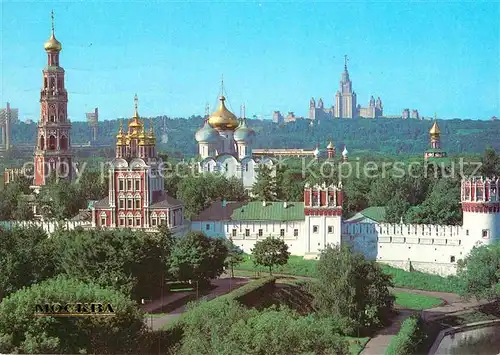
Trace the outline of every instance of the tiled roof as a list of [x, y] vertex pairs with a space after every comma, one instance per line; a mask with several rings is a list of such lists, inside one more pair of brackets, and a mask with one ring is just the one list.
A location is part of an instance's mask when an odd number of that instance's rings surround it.
[[195, 221], [217, 221], [230, 220], [231, 216], [235, 209], [239, 208], [247, 203], [245, 202], [226, 202], [225, 208], [222, 201], [219, 200], [212, 203], [209, 207], [202, 211], [199, 215], [195, 216], [190, 220]]
[[91, 211], [87, 210], [81, 210], [77, 215], [71, 218], [71, 221], [89, 221], [93, 218], [92, 217]]
[[271, 221], [291, 221], [304, 220], [304, 202], [287, 202], [287, 207], [284, 209], [284, 202], [267, 202], [265, 207], [261, 201], [257, 201], [255, 202], [251, 202], [235, 210], [231, 216], [231, 220], [236, 220]]
[[109, 197], [106, 197], [94, 203], [92, 207], [97, 208], [108, 208], [109, 206]]
[[369, 207], [360, 212], [362, 215], [377, 222], [382, 222], [385, 220], [386, 212], [385, 207], [373, 206], [374, 207]]
[[183, 205], [183, 202], [172, 197], [168, 195], [162, 195], [159, 200], [149, 206], [154, 209], [156, 208], [160, 209], [161, 208], [167, 208], [176, 206]]

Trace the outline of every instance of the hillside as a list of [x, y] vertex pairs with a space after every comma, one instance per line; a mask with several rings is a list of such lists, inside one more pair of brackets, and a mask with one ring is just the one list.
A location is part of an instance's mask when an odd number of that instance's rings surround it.
[[[341, 120], [323, 121], [311, 127], [308, 120], [301, 120], [281, 126], [270, 121], [248, 120], [249, 125], [258, 133], [254, 148], [300, 148], [313, 149], [318, 141], [323, 149], [332, 137], [338, 151], [345, 143], [350, 153], [386, 154], [391, 155], [420, 154], [428, 147], [429, 141], [428, 131], [432, 125], [430, 121], [391, 119], [339, 119]], [[454, 120], [439, 120], [442, 136], [442, 147], [451, 154], [464, 153], [481, 153], [489, 145], [500, 152], [500, 121]], [[168, 140], [165, 145], [158, 136], [159, 149], [171, 152], [178, 152], [189, 156], [196, 155], [197, 144], [194, 138], [195, 131], [202, 125], [202, 117], [194, 116], [188, 119], [178, 118], [166, 118]], [[36, 124], [19, 123], [13, 126], [13, 143], [34, 143], [36, 132]], [[119, 125], [117, 119], [99, 122], [99, 135], [101, 144], [113, 144]], [[90, 131], [86, 122], [73, 122], [72, 135], [72, 143], [82, 143], [90, 140]], [[160, 134], [163, 123], [163, 117], [157, 117], [153, 119], [156, 133]]]

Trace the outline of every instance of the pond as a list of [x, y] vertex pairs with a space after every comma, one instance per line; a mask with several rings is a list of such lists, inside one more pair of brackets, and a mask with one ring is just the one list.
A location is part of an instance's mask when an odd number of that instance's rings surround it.
[[495, 324], [497, 325], [484, 326], [467, 330], [444, 336], [437, 349], [434, 355], [470, 355], [474, 354], [487, 355], [495, 355], [500, 354], [500, 324]]

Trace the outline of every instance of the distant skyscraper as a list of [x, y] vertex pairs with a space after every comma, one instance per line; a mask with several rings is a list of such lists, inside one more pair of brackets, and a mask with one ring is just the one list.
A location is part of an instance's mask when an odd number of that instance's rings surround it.
[[339, 85], [339, 89], [335, 96], [335, 105], [327, 108], [325, 107], [322, 98], [319, 99], [317, 105], [314, 98], [311, 99], [309, 105], [309, 119], [314, 120], [333, 118], [352, 118], [357, 117], [374, 118], [383, 116], [383, 106], [382, 101], [379, 96], [376, 100], [373, 96], [371, 96], [368, 107], [361, 107], [361, 105], [357, 104], [357, 96], [352, 87], [352, 82], [349, 75], [347, 64], [348, 59], [346, 55], [344, 68]]

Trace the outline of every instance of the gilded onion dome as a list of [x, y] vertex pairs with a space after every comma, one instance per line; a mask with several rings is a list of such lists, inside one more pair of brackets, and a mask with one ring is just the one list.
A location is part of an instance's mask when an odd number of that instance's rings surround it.
[[344, 144], [344, 148], [342, 152], [342, 154], [345, 158], [348, 154], [348, 152], [345, 145]]
[[143, 123], [141, 122], [140, 117], [138, 113], [138, 98], [136, 94], [134, 98], [135, 104], [134, 114], [128, 125], [128, 138], [133, 139], [138, 139], [141, 131], [143, 131], [144, 127]]
[[124, 145], [125, 143], [125, 139], [126, 137], [123, 131], [123, 124], [121, 120], [120, 121], [119, 126], [119, 130], [117, 136], [116, 135], [117, 140], [116, 144], [119, 145]]
[[143, 128], [141, 132], [139, 133], [138, 137], [139, 141], [139, 145], [147, 145], [147, 137], [145, 128], [143, 125]]
[[438, 125], [436, 120], [435, 120], [429, 132], [429, 134], [433, 137], [438, 137], [440, 134], [440, 129]]
[[224, 102], [226, 100], [224, 96], [219, 97], [220, 102], [218, 110], [212, 113], [208, 120], [208, 122], [212, 128], [222, 131], [229, 130], [235, 130], [238, 126], [239, 123], [237, 117], [231, 112], [227, 109]]
[[250, 128], [248, 127], [246, 122], [246, 118], [242, 118], [240, 124], [234, 133], [234, 137], [235, 141], [240, 142], [250, 142], [255, 135], [255, 132]]
[[51, 36], [44, 44], [44, 49], [48, 52], [59, 52], [62, 50], [62, 46], [60, 42], [55, 38], [54, 29], [54, 19], [53, 10], [51, 14], [52, 22], [52, 27]]
[[212, 128], [208, 122], [209, 121], [205, 119], [203, 127], [197, 131], [195, 135], [195, 139], [200, 143], [215, 143], [219, 140], [220, 136], [218, 132], [213, 128]]
[[335, 148], [332, 141], [330, 139], [328, 146], [327, 144], [327, 149], [331, 150]]

